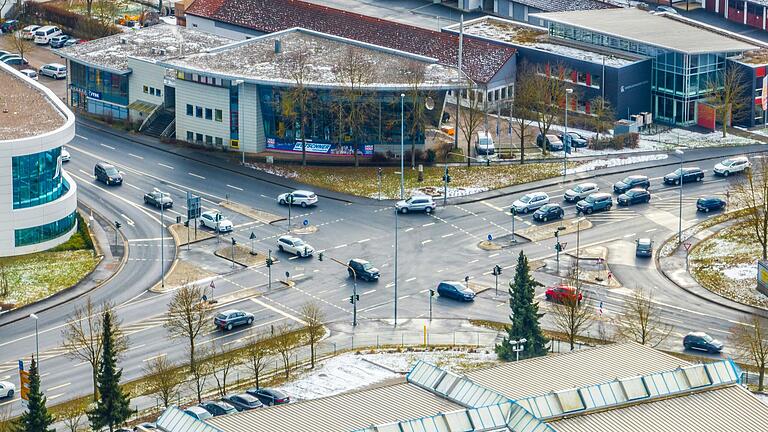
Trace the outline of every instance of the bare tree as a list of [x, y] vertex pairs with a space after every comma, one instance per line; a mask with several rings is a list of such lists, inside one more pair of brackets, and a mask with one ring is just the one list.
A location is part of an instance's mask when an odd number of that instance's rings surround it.
[[571, 352], [575, 347], [575, 341], [586, 329], [590, 327], [595, 318], [594, 310], [587, 303], [581, 291], [577, 289], [572, 295], [565, 295], [559, 298], [557, 302], [553, 303], [551, 312], [553, 316], [553, 323], [558, 330], [566, 334], [570, 347]]
[[212, 374], [216, 382], [217, 388], [221, 397], [227, 396], [227, 381], [230, 374], [233, 370], [240, 362], [238, 357], [226, 351], [223, 346], [214, 349], [214, 353], [211, 359], [212, 361]]
[[[97, 399], [97, 387], [96, 382], [103, 349], [103, 316], [106, 311], [111, 311], [111, 306], [105, 303], [99, 311], [88, 296], [85, 306], [76, 308], [67, 321], [62, 331], [62, 347], [65, 351], [68, 358], [88, 362], [92, 368], [93, 399]], [[114, 345], [115, 351], [118, 355], [126, 350], [128, 346], [127, 338], [120, 329], [120, 322], [115, 319], [113, 323], [114, 333]]]
[[290, 328], [287, 324], [283, 324], [276, 330], [276, 334], [273, 339], [275, 351], [279, 354], [283, 362], [285, 378], [290, 377], [290, 358], [294, 351], [301, 341], [301, 333]]
[[22, 33], [19, 29], [11, 33], [11, 45], [13, 50], [17, 51], [20, 57], [25, 58], [25, 53], [29, 52], [32, 46], [32, 42], [22, 36]]
[[[83, 431], [85, 413], [88, 407], [86, 402], [71, 401], [64, 405], [63, 409], [58, 412], [56, 417], [57, 421], [63, 423], [67, 431], [72, 432], [78, 432]], [[0, 427], [0, 432], [3, 432], [2, 427]]]
[[536, 114], [536, 121], [539, 129], [542, 135], [546, 136], [550, 128], [563, 112], [563, 103], [565, 99], [566, 90], [565, 77], [566, 69], [563, 65], [551, 66], [545, 74], [535, 71], [527, 77], [534, 81], [534, 86], [538, 91], [535, 100], [534, 110]]
[[7, 266], [3, 261], [0, 265], [0, 299], [6, 299], [10, 293], [10, 283], [9, 285]]
[[402, 72], [408, 85], [407, 96], [412, 105], [408, 115], [409, 119], [409, 132], [411, 136], [411, 167], [415, 169], [416, 155], [416, 142], [419, 136], [425, 132], [428, 117], [424, 101], [426, 95], [423, 89], [426, 73], [426, 68], [425, 63], [413, 60], [407, 63], [405, 68]]
[[284, 93], [283, 101], [290, 104], [291, 107], [290, 112], [295, 119], [294, 124], [298, 124], [298, 131], [296, 131], [301, 138], [302, 148], [302, 166], [306, 166], [306, 128], [309, 121], [308, 110], [309, 102], [314, 96], [312, 89], [307, 86], [317, 75], [311, 61], [313, 53], [311, 49], [305, 45], [301, 45], [295, 50], [288, 52], [281, 56], [277, 56], [278, 64], [284, 75], [288, 76], [293, 83], [292, 87]]
[[[480, 107], [480, 99], [477, 92], [474, 89], [474, 82], [468, 81], [466, 90], [467, 94], [468, 107], [462, 111], [462, 114], [459, 120], [459, 127], [467, 143], [467, 166], [471, 166], [471, 154], [472, 138], [479, 129], [484, 118], [484, 114]], [[460, 98], [457, 103], [461, 103]]]
[[718, 72], [713, 79], [709, 80], [705, 85], [708, 93], [707, 102], [715, 108], [719, 116], [722, 127], [722, 137], [727, 137], [727, 128], [731, 121], [743, 115], [745, 107], [749, 100], [748, 94], [748, 90], [744, 74], [739, 67], [726, 67], [724, 71]]
[[597, 133], [596, 139], [599, 139], [601, 133], [608, 130], [611, 124], [615, 119], [615, 113], [608, 100], [601, 96], [593, 98], [590, 102], [591, 122]]
[[759, 373], [758, 391], [763, 391], [764, 385], [765, 370], [768, 363], [768, 319], [755, 315], [743, 319], [750, 324], [738, 324], [732, 330], [732, 334], [731, 341], [737, 356], [743, 361], [750, 363], [758, 369]]
[[315, 367], [316, 345], [325, 333], [324, 323], [325, 319], [325, 315], [320, 306], [315, 302], [310, 302], [303, 305], [301, 311], [302, 320], [306, 323], [307, 336], [310, 347], [310, 356], [311, 368]]
[[185, 379], [178, 366], [168, 359], [167, 356], [163, 355], [151, 359], [144, 364], [143, 370], [148, 393], [156, 395], [162, 402], [164, 407], [168, 407], [179, 393], [179, 388]]
[[353, 146], [355, 166], [359, 167], [359, 143], [364, 140], [365, 124], [371, 102], [366, 93], [365, 87], [376, 78], [376, 67], [374, 63], [361, 48], [349, 46], [340, 57], [333, 71], [337, 79], [342, 86], [339, 92], [339, 100], [336, 107], [340, 122], [339, 139], [340, 146], [344, 141], [345, 130], [348, 130]]
[[188, 343], [188, 348], [190, 371], [194, 373], [196, 369], [196, 339], [205, 328], [209, 322], [210, 305], [202, 299], [204, 293], [202, 288], [195, 285], [184, 285], [175, 292], [169, 304], [168, 317], [164, 326], [172, 338], [184, 339]]
[[[196, 360], [192, 363], [190, 363], [190, 372], [193, 378], [191, 385], [196, 395], [198, 403], [202, 403], [202, 396], [205, 389], [205, 384], [209, 376], [213, 371], [213, 362], [211, 358], [213, 354], [212, 350], [207, 349], [204, 345], [196, 348]], [[190, 357], [194, 357], [189, 352], [189, 346], [187, 350]]]
[[537, 116], [535, 109], [537, 105], [539, 94], [539, 89], [537, 88], [536, 71], [534, 67], [529, 64], [525, 63], [517, 75], [515, 90], [514, 101], [510, 108], [510, 121], [513, 121], [516, 127], [512, 128], [514, 132], [520, 140], [520, 164], [524, 163], [525, 153], [525, 139]]
[[761, 256], [763, 260], [768, 259], [768, 163], [763, 159], [754, 159], [751, 169], [747, 170], [739, 179], [733, 182], [729, 190], [730, 200], [739, 207], [744, 207], [746, 212], [745, 222], [761, 247]]
[[654, 304], [652, 292], [641, 289], [636, 289], [632, 296], [625, 303], [625, 314], [615, 320], [617, 338], [623, 340], [636, 342], [643, 345], [648, 345], [655, 348], [663, 342], [671, 333], [673, 329], [671, 325], [664, 323], [661, 317], [661, 309]]
[[13, 418], [11, 408], [10, 406], [0, 406], [0, 432], [18, 432], [18, 425], [16, 419]]
[[273, 342], [266, 334], [262, 333], [252, 337], [249, 341], [246, 351], [246, 362], [248, 367], [254, 375], [256, 387], [260, 388], [260, 377], [265, 370], [271, 357], [275, 353]]

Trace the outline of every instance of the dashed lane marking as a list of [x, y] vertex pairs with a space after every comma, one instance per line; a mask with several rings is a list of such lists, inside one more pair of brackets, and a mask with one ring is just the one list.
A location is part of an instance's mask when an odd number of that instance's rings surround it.
[[128, 155], [135, 158], [140, 160], [144, 160], [144, 157], [137, 155], [136, 155], [132, 153], [128, 153]]
[[428, 239], [421, 242], [422, 245], [432, 242], [432, 239]]
[[206, 179], [206, 177], [190, 172], [188, 172], [188, 175], [204, 180]]
[[162, 163], [158, 163], [158, 165], [164, 167], [168, 169], [174, 170], [175, 168], [172, 166]]
[[101, 143], [100, 145], [103, 147], [107, 148], [111, 150], [115, 150], [115, 147], [111, 146], [110, 146], [106, 144]]
[[431, 222], [429, 223], [423, 224], [422, 227], [428, 227], [436, 224], [434, 223], [436, 222]]
[[481, 201], [481, 203], [495, 210], [502, 212], [504, 211], [504, 209], [495, 205], [494, 205], [489, 202], [485, 201]]
[[242, 191], [245, 190], [239, 187], [228, 184], [225, 185], [228, 187], [239, 191]]

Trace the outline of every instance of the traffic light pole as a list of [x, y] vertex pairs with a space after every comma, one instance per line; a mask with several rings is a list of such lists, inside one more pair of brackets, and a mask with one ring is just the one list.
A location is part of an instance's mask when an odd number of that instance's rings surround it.
[[431, 323], [432, 319], [432, 299], [434, 295], [434, 290], [430, 289], [429, 292], [429, 320]]
[[516, 237], [515, 234], [515, 222], [516, 214], [517, 214], [516, 210], [513, 206], [510, 210], [510, 211], [512, 218], [512, 241], [513, 243], [517, 243]]
[[443, 206], [447, 206], [447, 195], [448, 175], [448, 156], [446, 155], [445, 163], [444, 178], [444, 193]]
[[268, 254], [267, 262], [268, 272], [268, 290], [271, 291], [271, 285], [272, 279], [271, 270], [272, 262], [271, 249], [269, 249]]
[[[353, 280], [353, 293], [350, 297], [350, 302], [353, 306], [353, 327], [356, 327], [357, 323], [357, 303], [359, 299], [357, 292], [357, 275], [356, 270], [352, 267], [333, 257], [328, 257], [333, 261], [345, 267], [352, 272]], [[323, 259], [324, 253], [322, 252], [318, 254], [318, 258], [321, 262]]]

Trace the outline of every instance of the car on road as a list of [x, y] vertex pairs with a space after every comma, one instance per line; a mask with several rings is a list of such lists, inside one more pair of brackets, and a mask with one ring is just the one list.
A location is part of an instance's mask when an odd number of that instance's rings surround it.
[[643, 188], [633, 188], [618, 196], [617, 201], [618, 205], [622, 205], [627, 206], [640, 203], [648, 203], [651, 198], [650, 192]]
[[66, 42], [70, 37], [67, 35], [62, 35], [64, 34], [51, 38], [49, 43], [52, 48], [62, 48]]
[[144, 194], [144, 204], [150, 204], [158, 208], [173, 208], [173, 200], [169, 194], [155, 190]]
[[534, 220], [545, 222], [562, 218], [564, 214], [564, 211], [560, 205], [555, 203], [551, 203], [543, 206], [534, 212], [533, 217]]
[[613, 204], [612, 198], [611, 194], [598, 192], [590, 195], [577, 203], [576, 208], [577, 213], [591, 214], [594, 212], [605, 211], [610, 210]]
[[15, 385], [13, 383], [6, 381], [0, 381], [0, 398], [11, 398], [14, 396], [16, 389]]
[[232, 414], [237, 412], [236, 408], [228, 403], [223, 401], [207, 401], [200, 404], [199, 406], [207, 411], [213, 415], [214, 417], [223, 415]]
[[19, 72], [31, 79], [36, 80], [39, 78], [38, 74], [35, 70], [31, 69], [21, 69]]
[[562, 283], [546, 288], [545, 295], [546, 300], [561, 303], [576, 301], [579, 303], [582, 301], [583, 297], [582, 293], [572, 286]]
[[[575, 148], [586, 148], [588, 145], [588, 139], [582, 135], [576, 132], [570, 131], [566, 133], [570, 138], [571, 142], [571, 146]], [[565, 134], [561, 133], [557, 136], [562, 142], [566, 142], [564, 138]]]
[[350, 260], [348, 263], [348, 272], [350, 277], [352, 277], [356, 274], [357, 278], [369, 281], [378, 281], [380, 276], [380, 271], [369, 262], [366, 260], [356, 258]]
[[21, 35], [22, 39], [31, 40], [33, 40], [35, 35], [35, 31], [40, 28], [42, 27], [38, 25], [28, 25], [21, 30]]
[[558, 136], [554, 134], [549, 134], [545, 135], [539, 134], [536, 141], [538, 146], [550, 151], [562, 151], [564, 148], [564, 144]]
[[732, 174], [745, 171], [751, 169], [751, 164], [748, 158], [744, 156], [739, 156], [735, 157], [729, 158], [715, 165], [713, 171], [715, 175], [721, 175], [726, 177]]
[[213, 322], [215, 327], [224, 330], [232, 330], [232, 328], [243, 325], [251, 325], [254, 320], [254, 315], [248, 312], [231, 309], [233, 310], [228, 310], [218, 313], [214, 318]]
[[635, 250], [636, 257], [651, 257], [653, 253], [653, 241], [649, 238], [640, 238], [636, 240], [636, 252]]
[[227, 232], [231, 232], [233, 229], [233, 225], [231, 221], [223, 216], [219, 211], [213, 210], [211, 211], [207, 211], [202, 213], [200, 219], [200, 225], [207, 227], [215, 231], [222, 233]]
[[436, 207], [436, 203], [431, 196], [423, 195], [416, 195], [418, 196], [413, 196], [405, 200], [398, 201], [395, 205], [396, 212], [397, 211], [404, 214], [410, 212], [423, 211], [427, 213], [430, 213], [434, 211]]
[[613, 191], [618, 194], [624, 193], [631, 189], [636, 188], [642, 188], [646, 189], [650, 187], [650, 181], [648, 177], [644, 175], [632, 175], [626, 177], [620, 181], [614, 183], [613, 187]]
[[277, 405], [286, 404], [290, 402], [290, 397], [282, 391], [274, 389], [268, 388], [251, 388], [246, 391], [246, 393], [255, 397], [261, 401], [264, 405], [268, 406], [272, 406]]
[[106, 162], [98, 162], [94, 168], [94, 176], [96, 180], [104, 183], [107, 185], [121, 185], [123, 181], [122, 173], [113, 165]]
[[264, 405], [259, 399], [254, 396], [247, 393], [240, 393], [242, 394], [229, 395], [221, 399], [226, 402], [234, 407], [238, 411], [246, 411], [258, 408], [262, 408]]
[[684, 348], [687, 350], [702, 350], [711, 353], [720, 353], [725, 345], [720, 341], [703, 332], [690, 332], [684, 337], [683, 342]]
[[198, 406], [191, 406], [183, 411], [187, 414], [198, 420], [202, 421], [214, 417], [211, 413], [202, 407]]
[[681, 169], [679, 168], [663, 177], [663, 183], [670, 185], [679, 185], [681, 177], [683, 183], [695, 182], [702, 181], [704, 177], [704, 173], [702, 169], [698, 167], [685, 167]]
[[599, 187], [596, 183], [588, 182], [579, 184], [568, 190], [564, 193], [564, 200], [570, 202], [576, 202], [585, 198], [591, 194], [599, 191]]
[[526, 214], [531, 211], [535, 210], [549, 203], [550, 198], [546, 192], [533, 192], [525, 195], [519, 199], [513, 202], [512, 207], [516, 212]]
[[17, 56], [12, 56], [4, 59], [2, 62], [8, 65], [19, 66], [27, 65], [28, 64], [28, 60], [24, 58]]
[[62, 147], [61, 150], [61, 158], [62, 162], [69, 162], [71, 158], [71, 156], [67, 149], [64, 147]]
[[[318, 199], [317, 195], [313, 192], [304, 190], [294, 190], [296, 191], [281, 194], [277, 198], [278, 203], [282, 205], [287, 205], [289, 202], [293, 205], [299, 205], [304, 208], [317, 203]], [[291, 203], [291, 195], [293, 199]]]
[[299, 238], [286, 235], [279, 238], [277, 242], [278, 249], [282, 252], [293, 254], [299, 257], [306, 257], [311, 256], [314, 252], [313, 247]]
[[67, 70], [66, 66], [58, 63], [50, 63], [42, 66], [38, 71], [39, 75], [47, 76], [56, 79], [63, 79], [67, 77]]
[[707, 213], [711, 211], [719, 210], [725, 208], [726, 204], [726, 201], [718, 197], [712, 196], [698, 198], [696, 203], [697, 211]]
[[437, 291], [439, 296], [467, 302], [473, 301], [476, 296], [476, 293], [467, 287], [464, 283], [456, 281], [443, 281], [438, 284]]

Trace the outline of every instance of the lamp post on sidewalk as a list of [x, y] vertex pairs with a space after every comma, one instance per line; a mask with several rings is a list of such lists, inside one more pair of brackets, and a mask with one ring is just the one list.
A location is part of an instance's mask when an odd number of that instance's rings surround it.
[[153, 189], [160, 195], [159, 202], [160, 223], [161, 231], [160, 241], [161, 245], [161, 287], [165, 288], [164, 280], [165, 272], [164, 249], [164, 239], [165, 233], [164, 218], [165, 198], [166, 196], [170, 197], [169, 193], [160, 191], [158, 188]]
[[573, 93], [573, 89], [568, 87], [565, 91], [565, 98], [564, 121], [563, 146], [563, 185], [566, 181], [567, 163], [567, 148], [569, 147], [570, 141], [568, 133], [568, 121], [569, 95]]

